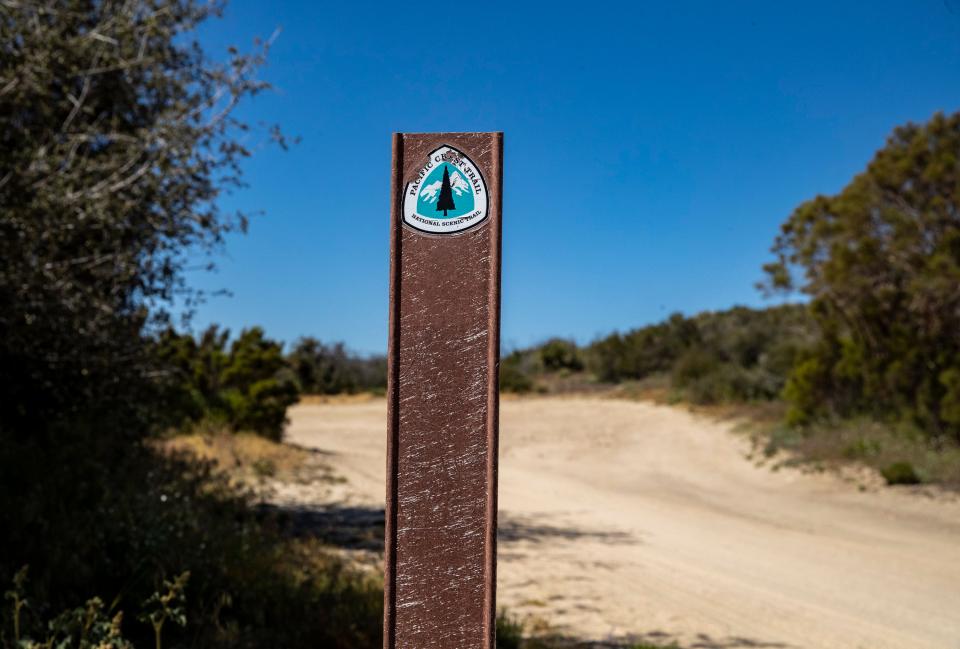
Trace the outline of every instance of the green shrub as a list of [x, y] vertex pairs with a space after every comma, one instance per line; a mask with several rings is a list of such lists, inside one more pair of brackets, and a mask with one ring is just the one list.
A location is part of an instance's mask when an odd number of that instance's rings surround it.
[[672, 373], [673, 383], [676, 387], [686, 387], [699, 380], [717, 371], [721, 363], [716, 355], [699, 346], [690, 349], [681, 355], [674, 364]]
[[946, 423], [960, 430], [960, 368], [955, 367], [946, 370], [940, 374], [939, 381], [945, 391], [941, 402], [941, 416]]
[[653, 374], [670, 371], [677, 358], [686, 350], [700, 342], [700, 332], [695, 321], [674, 313], [664, 322], [633, 330], [623, 334], [616, 333], [593, 343], [587, 348], [588, 366], [600, 380], [614, 382], [629, 379], [642, 379]]
[[788, 462], [833, 464], [838, 461], [854, 461], [876, 470], [892, 484], [916, 484], [915, 479], [923, 483], [936, 483], [955, 488], [960, 487], [960, 445], [948, 439], [933, 440], [912, 421], [885, 422], [866, 417], [850, 419], [822, 419], [803, 426], [778, 425], [766, 431], [762, 441], [766, 444], [766, 452], [771, 455], [782, 449], [792, 451]]
[[913, 485], [920, 484], [922, 481], [911, 463], [902, 461], [889, 464], [881, 469], [881, 473], [888, 485]]
[[596, 341], [584, 350], [588, 367], [598, 379], [605, 381], [641, 380], [649, 376], [668, 373], [673, 377], [674, 387], [681, 389], [699, 401], [774, 399], [779, 396], [797, 356], [814, 342], [813, 321], [803, 305], [785, 305], [762, 310], [737, 307], [724, 311], [703, 313], [690, 317], [674, 314], [666, 321], [621, 334], [617, 333]]
[[162, 373], [160, 396], [168, 426], [181, 427], [206, 419], [223, 422], [235, 430], [247, 430], [278, 441], [282, 435], [287, 408], [299, 398], [296, 384], [284, 358], [281, 344], [266, 338], [261, 327], [246, 328], [230, 345], [229, 332], [212, 325], [197, 338], [168, 329], [158, 337], [153, 346], [153, 354]]
[[784, 391], [784, 396], [790, 405], [786, 417], [787, 423], [791, 425], [800, 425], [808, 422], [816, 416], [823, 413], [823, 401], [820, 391], [824, 384], [825, 370], [819, 358], [813, 357], [805, 360], [796, 366], [787, 381]]
[[672, 383], [674, 388], [681, 391], [690, 401], [700, 404], [770, 400], [776, 397], [782, 386], [782, 377], [758, 364], [748, 367], [734, 361], [722, 360], [715, 352], [695, 346], [683, 354], [674, 365], [672, 376]]
[[[42, 626], [39, 637], [43, 640], [36, 640], [28, 635], [21, 635], [19, 627], [19, 619], [15, 618], [13, 645], [16, 649], [49, 649], [53, 647], [60, 649], [75, 647], [79, 649], [134, 649], [134, 645], [123, 637], [121, 626], [124, 614], [120, 611], [111, 616], [106, 613], [103, 601], [97, 596], [86, 601], [84, 605], [61, 613]], [[161, 636], [158, 635], [155, 643], [156, 649], [162, 649]], [[8, 595], [21, 595], [22, 593], [8, 591]]]
[[532, 359], [532, 354], [528, 352], [514, 352], [501, 359], [499, 370], [499, 385], [501, 392], [528, 393], [532, 391], [535, 386], [531, 371]]
[[500, 611], [497, 616], [496, 621], [496, 645], [497, 649], [520, 649], [523, 641], [523, 625], [519, 620], [511, 616], [504, 611]]
[[881, 453], [882, 449], [881, 443], [877, 440], [864, 437], [858, 437], [842, 448], [842, 453], [845, 458], [852, 459], [866, 459], [875, 457]]
[[163, 628], [168, 621], [181, 627], [185, 627], [187, 622], [185, 606], [185, 590], [190, 574], [188, 570], [171, 580], [163, 580], [163, 592], [157, 591], [144, 601], [141, 606], [142, 610], [137, 619], [144, 623], [148, 623], [153, 630], [156, 649], [162, 649]]
[[231, 418], [231, 424], [236, 431], [248, 430], [277, 441], [281, 439], [286, 418], [287, 408], [298, 399], [298, 394], [295, 386], [292, 382], [274, 378], [268, 378], [257, 381], [250, 385], [247, 391], [237, 403]]
[[705, 405], [721, 403], [731, 400], [734, 390], [731, 385], [729, 379], [725, 376], [726, 372], [722, 368], [688, 382], [684, 385], [685, 389], [684, 393], [689, 401], [696, 404]]
[[541, 345], [539, 349], [540, 361], [545, 371], [550, 372], [565, 370], [576, 372], [582, 370], [584, 365], [575, 342], [558, 338], [554, 338]]
[[532, 391], [534, 387], [533, 379], [516, 366], [508, 365], [502, 365], [500, 371], [500, 389], [505, 392], [511, 392], [521, 394], [528, 393]]

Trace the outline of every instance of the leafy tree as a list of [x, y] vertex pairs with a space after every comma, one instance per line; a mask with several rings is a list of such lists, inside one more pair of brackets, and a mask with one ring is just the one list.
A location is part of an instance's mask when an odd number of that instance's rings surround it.
[[312, 337], [304, 337], [296, 342], [287, 359], [302, 392], [310, 394], [330, 394], [353, 393], [361, 391], [378, 391], [386, 388], [386, 359], [382, 356], [360, 357], [349, 352], [343, 343], [325, 344]]
[[772, 249], [777, 259], [766, 266], [768, 290], [800, 290], [811, 297], [811, 309], [822, 333], [821, 344], [798, 365], [787, 388], [793, 422], [819, 416], [864, 413], [882, 417], [908, 417], [935, 436], [948, 435], [960, 439], [960, 381], [957, 377], [960, 366], [960, 113], [947, 116], [937, 113], [926, 125], [910, 124], [897, 128], [866, 169], [836, 196], [819, 196], [799, 206], [784, 223]]
[[[150, 338], [170, 321], [165, 309], [176, 294], [192, 306], [198, 297], [185, 289], [182, 272], [188, 260], [217, 249], [226, 233], [244, 229], [245, 215], [220, 212], [216, 199], [241, 182], [239, 164], [247, 155], [248, 127], [235, 118], [234, 107], [267, 86], [255, 77], [266, 48], [261, 43], [250, 56], [232, 49], [221, 62], [210, 58], [195, 41], [194, 30], [222, 5], [191, 0], [45, 0], [0, 3], [0, 310], [0, 580], [30, 563], [36, 589], [24, 621], [29, 627], [51, 611], [63, 610], [96, 594], [127, 611], [151, 592], [156, 579], [193, 567], [195, 598], [186, 630], [170, 629], [178, 646], [306, 646], [281, 637], [339, 601], [339, 595], [311, 602], [308, 612], [295, 608], [304, 598], [303, 580], [288, 584], [274, 572], [284, 554], [257, 523], [204, 476], [186, 477], [192, 466], [159, 458], [140, 440], [166, 422], [162, 395], [167, 369]], [[203, 382], [221, 375], [204, 371], [194, 392], [173, 394], [187, 412], [221, 389]], [[234, 638], [221, 639], [216, 600], [234, 592]], [[144, 625], [131, 621], [122, 629], [137, 646], [147, 646]], [[215, 343], [205, 359], [213, 369], [222, 363], [222, 349]], [[312, 630], [316, 634], [335, 621], [331, 613]], [[193, 354], [185, 340], [172, 357]], [[270, 637], [257, 638], [257, 625], [270, 628]], [[275, 585], [267, 595], [261, 586], [272, 579]], [[11, 627], [2, 612], [5, 639]]]
[[6, 2], [0, 15], [0, 259], [0, 394], [0, 419], [4, 428], [41, 431], [57, 416], [72, 416], [99, 403], [98, 421], [118, 418], [117, 403], [138, 403], [129, 396], [138, 384], [148, 395], [150, 370], [142, 337], [145, 326], [164, 319], [163, 304], [184, 288], [181, 271], [189, 253], [214, 249], [228, 232], [245, 228], [245, 215], [221, 213], [215, 201], [223, 191], [240, 183], [239, 162], [250, 153], [236, 137], [248, 127], [234, 117], [234, 108], [243, 99], [268, 87], [255, 76], [266, 46], [248, 56], [232, 50], [224, 63], [210, 60], [190, 36], [199, 23], [221, 11], [218, 3], [139, 1], [46, 0], [42, 2]]

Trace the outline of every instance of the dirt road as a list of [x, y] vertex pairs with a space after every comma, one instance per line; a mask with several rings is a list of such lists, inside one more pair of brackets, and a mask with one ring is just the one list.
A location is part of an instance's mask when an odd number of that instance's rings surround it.
[[[504, 401], [501, 418], [500, 535], [498, 602], [515, 613], [539, 617], [572, 633], [594, 640], [634, 638], [701, 648], [774, 647], [893, 649], [960, 649], [960, 503], [886, 490], [863, 491], [835, 477], [757, 467], [747, 457], [749, 448], [728, 426], [675, 408], [643, 403], [583, 398]], [[385, 406], [383, 400], [343, 405], [301, 405], [292, 410], [288, 441], [329, 452], [331, 465], [347, 479], [342, 495], [348, 505], [383, 507]]]

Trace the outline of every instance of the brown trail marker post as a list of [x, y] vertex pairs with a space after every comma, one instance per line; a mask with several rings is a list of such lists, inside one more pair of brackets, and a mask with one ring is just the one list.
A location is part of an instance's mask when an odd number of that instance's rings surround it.
[[394, 134], [391, 223], [390, 325], [388, 367], [388, 454], [386, 511], [384, 649], [494, 649], [495, 619], [501, 212], [502, 133]]

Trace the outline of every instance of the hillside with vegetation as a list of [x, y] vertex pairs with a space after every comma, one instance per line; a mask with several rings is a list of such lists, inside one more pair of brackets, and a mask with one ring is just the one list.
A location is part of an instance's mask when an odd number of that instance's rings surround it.
[[890, 483], [937, 482], [960, 486], [960, 115], [935, 115], [927, 124], [910, 124], [896, 129], [868, 166], [836, 196], [819, 196], [801, 205], [788, 217], [773, 245], [775, 260], [766, 266], [762, 291], [803, 297], [802, 303], [759, 309], [740, 307], [686, 317], [678, 313], [659, 323], [604, 337], [583, 346], [562, 338], [504, 355], [501, 368], [501, 388], [516, 392], [592, 389], [599, 385], [637, 383], [667, 390], [666, 399], [701, 404], [779, 405], [783, 415], [768, 424], [765, 441], [768, 454], [787, 447], [814, 461], [855, 460], [878, 468]]
[[[195, 334], [173, 317], [173, 303], [195, 306], [202, 297], [185, 284], [185, 271], [199, 255], [218, 253], [228, 233], [245, 231], [247, 215], [219, 210], [218, 199], [242, 183], [241, 162], [251, 154], [252, 127], [238, 118], [235, 108], [270, 87], [257, 76], [269, 43], [245, 54], [231, 47], [225, 60], [212, 59], [195, 41], [196, 28], [219, 13], [220, 5], [195, 2], [4, 2], [0, 33], [0, 407], [0, 580], [9, 585], [0, 619], [0, 646], [23, 648], [56, 647], [352, 648], [381, 647], [382, 585], [375, 575], [355, 570], [319, 541], [294, 537], [284, 516], [262, 509], [211, 465], [190, 455], [159, 450], [170, 436], [205, 429], [281, 440], [288, 408], [305, 394], [383, 393], [386, 381], [385, 359], [351, 354], [344, 345], [305, 337], [287, 348], [257, 326], [231, 334], [216, 326]], [[890, 482], [960, 481], [960, 113], [898, 128], [865, 170], [837, 195], [815, 197], [790, 215], [775, 243], [764, 290], [800, 293], [802, 303], [681, 316], [579, 345], [559, 339], [504, 355], [500, 375], [504, 391], [527, 392], [644, 383], [666, 388], [670, 399], [697, 403], [782, 404], [782, 417], [766, 438], [772, 453], [784, 446], [812, 457], [857, 459], [881, 468]], [[519, 647], [518, 626], [503, 618], [500, 647]], [[269, 126], [261, 137], [285, 148], [283, 132]]]
[[731, 401], [755, 401], [777, 399], [784, 388], [789, 370], [800, 353], [813, 345], [815, 334], [812, 321], [804, 305], [787, 305], [769, 309], [736, 308], [720, 312], [706, 312], [691, 317], [675, 314], [663, 322], [621, 333], [614, 333], [583, 346], [565, 339], [552, 339], [542, 345], [508, 354], [502, 361], [502, 388], [519, 392], [537, 390], [539, 380], [543, 389], [549, 389], [551, 377], [578, 377], [581, 385], [647, 381], [669, 386], [675, 398], [703, 404]]

